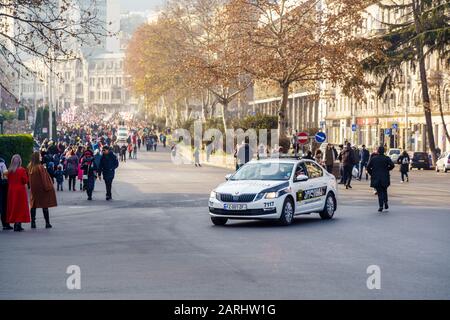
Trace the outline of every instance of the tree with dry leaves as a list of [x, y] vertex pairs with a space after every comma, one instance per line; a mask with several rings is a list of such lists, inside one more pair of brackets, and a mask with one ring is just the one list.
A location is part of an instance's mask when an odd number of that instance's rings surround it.
[[0, 0], [0, 59], [7, 68], [0, 68], [0, 86], [12, 95], [8, 81], [11, 74], [32, 73], [25, 62], [28, 58], [36, 58], [41, 59], [49, 65], [53, 61], [75, 57], [77, 44], [88, 45], [100, 42], [102, 37], [111, 35], [106, 28], [106, 22], [99, 19], [97, 13], [96, 0], [87, 1], [83, 7], [78, 0]]
[[371, 2], [364, 0], [306, 0], [302, 1], [282, 0], [277, 1], [267, 0], [230, 0], [226, 7], [227, 15], [231, 20], [227, 22], [237, 26], [234, 30], [238, 31], [242, 46], [239, 51], [246, 63], [242, 68], [256, 79], [277, 84], [282, 92], [282, 99], [278, 110], [280, 136], [286, 135], [286, 111], [290, 90], [294, 84], [309, 90], [317, 90], [318, 81], [328, 81], [333, 84], [342, 86], [346, 94], [359, 95], [367, 84], [359, 62], [365, 51], [374, 46], [375, 43], [358, 37], [355, 31], [356, 26], [361, 25], [361, 15], [364, 8]]
[[184, 40], [177, 49], [181, 54], [180, 65], [188, 76], [188, 80], [191, 87], [204, 89], [214, 96], [216, 101], [222, 105], [222, 115], [224, 128], [227, 129], [227, 114], [230, 103], [249, 87], [253, 81], [249, 74], [245, 72], [243, 65], [247, 63], [239, 53], [243, 40], [237, 30], [239, 26], [230, 23], [229, 11], [225, 10], [227, 1], [221, 0], [178, 0], [169, 2], [165, 16], [173, 22]]

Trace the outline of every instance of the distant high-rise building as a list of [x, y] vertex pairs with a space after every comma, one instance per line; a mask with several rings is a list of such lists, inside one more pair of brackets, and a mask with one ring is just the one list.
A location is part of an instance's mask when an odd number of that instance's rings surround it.
[[90, 11], [101, 23], [101, 27], [99, 26], [98, 30], [94, 30], [100, 34], [104, 34], [100, 38], [100, 43], [92, 43], [92, 45], [87, 47], [87, 49], [102, 49], [109, 52], [120, 52], [120, 41], [118, 37], [118, 34], [120, 30], [120, 7], [119, 0], [78, 0], [81, 10]]

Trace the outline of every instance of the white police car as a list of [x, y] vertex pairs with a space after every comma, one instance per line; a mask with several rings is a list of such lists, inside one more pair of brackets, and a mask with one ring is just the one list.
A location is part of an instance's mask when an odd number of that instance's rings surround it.
[[218, 186], [210, 195], [209, 202], [209, 209], [213, 225], [224, 225], [230, 219], [270, 219], [277, 220], [284, 225], [288, 225], [292, 223], [294, 216], [316, 212], [320, 214], [321, 219], [332, 219], [337, 207], [337, 189], [335, 177], [314, 161], [310, 160], [288, 159], [275, 159], [255, 160], [246, 164], [233, 174], [227, 176], [227, 181]]

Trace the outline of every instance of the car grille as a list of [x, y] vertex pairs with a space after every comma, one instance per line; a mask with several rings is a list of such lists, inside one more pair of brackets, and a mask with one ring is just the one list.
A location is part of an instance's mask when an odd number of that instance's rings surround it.
[[239, 195], [225, 194], [219, 194], [219, 197], [220, 201], [225, 202], [252, 202], [256, 195], [257, 194], [243, 194]]

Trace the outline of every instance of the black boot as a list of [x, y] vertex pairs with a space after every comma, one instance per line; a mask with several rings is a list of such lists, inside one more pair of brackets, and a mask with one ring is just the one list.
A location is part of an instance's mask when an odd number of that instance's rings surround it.
[[13, 230], [13, 228], [8, 224], [4, 225], [3, 226], [3, 230]]
[[50, 224], [49, 217], [49, 213], [48, 209], [43, 209], [44, 218], [46, 223], [46, 229], [52, 228], [52, 225]]
[[31, 216], [31, 229], [36, 229], [36, 225], [35, 221], [36, 217], [36, 210], [35, 208], [31, 208], [30, 212]]
[[16, 232], [20, 232], [24, 230], [21, 225], [21, 223], [15, 223], [14, 226], [14, 231]]

